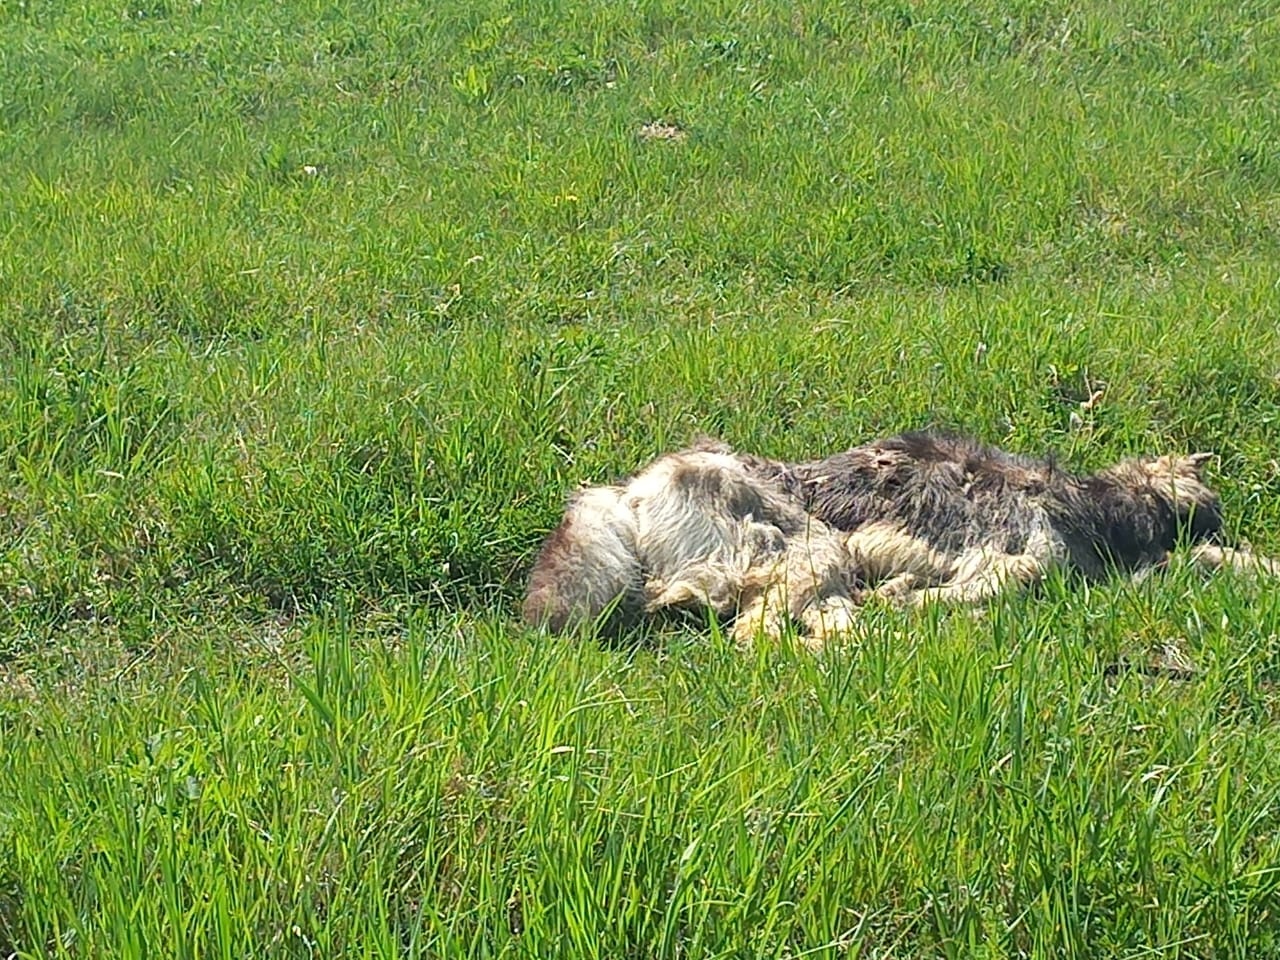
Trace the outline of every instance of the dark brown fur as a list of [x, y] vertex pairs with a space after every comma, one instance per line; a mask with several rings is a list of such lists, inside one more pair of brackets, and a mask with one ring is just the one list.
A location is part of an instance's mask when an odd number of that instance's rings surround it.
[[1004, 451], [965, 437], [931, 433], [905, 433], [846, 451], [824, 459], [790, 466], [808, 511], [838, 529], [852, 531], [871, 521], [894, 522], [935, 549], [951, 553], [986, 546], [1011, 555], [1026, 551], [1031, 540], [1046, 534], [1061, 545], [1072, 568], [1097, 577], [1114, 567], [1131, 570], [1161, 561], [1183, 536], [1194, 542], [1215, 540], [1221, 533], [1222, 521], [1218, 496], [1201, 481], [1201, 468], [1208, 455], [1135, 458], [1085, 477], [1063, 469], [1051, 459], [1039, 460]]

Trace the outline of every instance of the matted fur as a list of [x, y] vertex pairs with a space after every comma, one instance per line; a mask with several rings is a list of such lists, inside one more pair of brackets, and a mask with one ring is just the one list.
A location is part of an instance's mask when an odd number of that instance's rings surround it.
[[963, 436], [908, 432], [788, 469], [799, 483], [795, 490], [813, 515], [849, 533], [848, 546], [859, 572], [877, 592], [913, 603], [936, 601], [976, 602], [1015, 585], [1027, 585], [1060, 567], [1097, 579], [1116, 569], [1132, 572], [1163, 563], [1180, 539], [1204, 544], [1221, 538], [1222, 522], [1218, 496], [1201, 478], [1207, 454], [1130, 458], [1091, 475], [1074, 474], [1048, 459], [1038, 460], [988, 446]]
[[903, 433], [819, 460], [788, 464], [736, 452], [710, 441], [659, 459], [622, 485], [589, 488], [572, 499], [562, 523], [548, 538], [534, 566], [524, 610], [526, 621], [560, 631], [602, 619], [613, 628], [673, 606], [704, 606], [735, 620], [734, 637], [744, 643], [761, 632], [776, 637], [787, 618], [801, 625], [811, 646], [852, 626], [856, 601], [876, 596], [907, 604], [982, 601], [1002, 591], [1029, 586], [1057, 568], [1097, 579], [1117, 570], [1139, 573], [1164, 564], [1182, 539], [1193, 545], [1192, 561], [1206, 569], [1229, 568], [1258, 576], [1280, 576], [1280, 563], [1223, 544], [1219, 497], [1201, 478], [1208, 455], [1134, 457], [1087, 476], [1070, 472], [1048, 459], [1024, 457], [965, 437], [932, 433]]

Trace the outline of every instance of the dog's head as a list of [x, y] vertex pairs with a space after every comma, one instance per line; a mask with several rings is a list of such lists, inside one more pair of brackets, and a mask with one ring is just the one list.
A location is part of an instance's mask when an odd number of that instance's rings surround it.
[[1135, 464], [1145, 475], [1148, 488], [1159, 498], [1171, 507], [1180, 528], [1185, 528], [1197, 540], [1205, 538], [1219, 531], [1222, 521], [1218, 494], [1204, 482], [1203, 472], [1205, 465], [1215, 457], [1212, 453], [1201, 452], [1188, 455], [1166, 455], [1138, 459]]

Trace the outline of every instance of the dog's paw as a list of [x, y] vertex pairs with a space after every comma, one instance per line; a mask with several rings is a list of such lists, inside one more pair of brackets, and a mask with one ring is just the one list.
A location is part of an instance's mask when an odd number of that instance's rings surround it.
[[829, 597], [805, 609], [801, 615], [801, 621], [807, 634], [804, 639], [805, 645], [813, 649], [820, 649], [830, 639], [848, 634], [854, 630], [857, 608], [851, 598], [841, 597]]
[[880, 583], [870, 593], [870, 597], [884, 601], [893, 606], [909, 606], [913, 595], [920, 591], [921, 584], [920, 579], [913, 573], [902, 573]]
[[670, 584], [663, 580], [655, 578], [646, 582], [644, 590], [646, 599], [645, 608], [646, 613], [653, 613], [666, 608], [683, 606], [702, 600], [694, 591], [688, 582], [680, 582]]

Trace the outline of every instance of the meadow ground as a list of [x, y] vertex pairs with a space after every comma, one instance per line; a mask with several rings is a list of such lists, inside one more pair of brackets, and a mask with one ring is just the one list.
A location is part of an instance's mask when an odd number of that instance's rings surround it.
[[[1275, 591], [1177, 572], [1140, 583], [1064, 584], [969, 611], [869, 612], [851, 641], [816, 658], [788, 645], [742, 657], [719, 635], [677, 628], [622, 648], [541, 640], [513, 623], [525, 569], [574, 484], [616, 476], [703, 431], [764, 455], [809, 457], [903, 428], [939, 423], [1087, 468], [1135, 451], [1211, 449], [1232, 528], [1262, 549], [1279, 550], [1280, 22], [1270, 4], [969, 2], [378, 2], [0, 1], [0, 957], [1260, 957], [1280, 950], [1280, 600]], [[1196, 668], [1192, 681], [1108, 670], [1169, 649]]]

